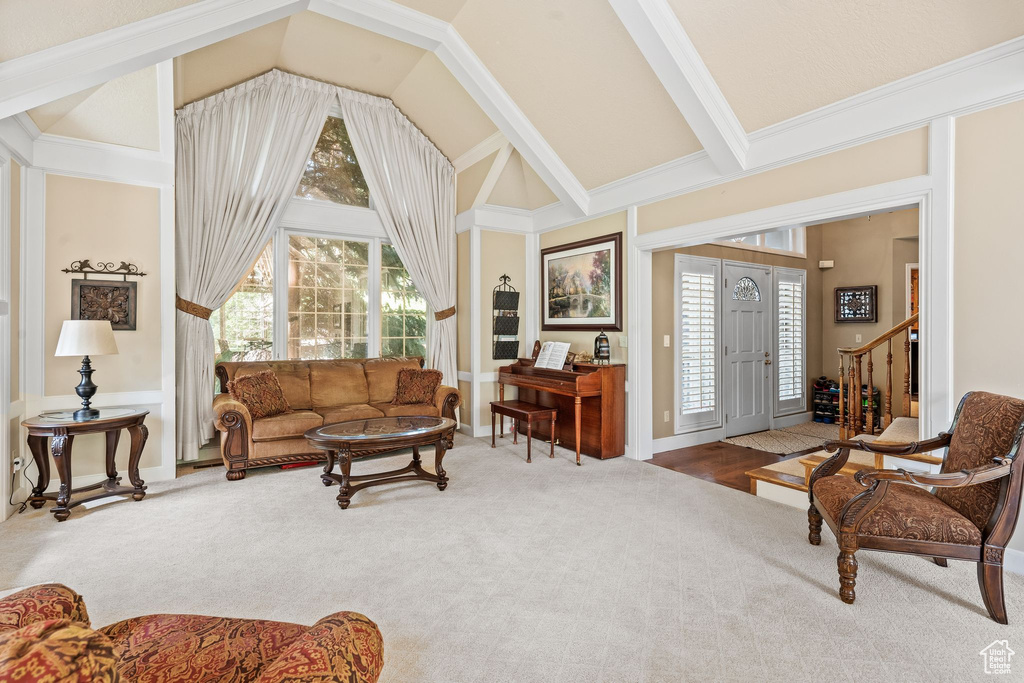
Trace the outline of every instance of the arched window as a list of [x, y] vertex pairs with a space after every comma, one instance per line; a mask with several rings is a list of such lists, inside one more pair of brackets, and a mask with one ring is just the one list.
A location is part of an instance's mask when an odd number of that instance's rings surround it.
[[737, 282], [733, 289], [732, 296], [732, 300], [751, 301], [761, 301], [761, 297], [759, 289], [754, 281], [748, 277], [742, 277]]

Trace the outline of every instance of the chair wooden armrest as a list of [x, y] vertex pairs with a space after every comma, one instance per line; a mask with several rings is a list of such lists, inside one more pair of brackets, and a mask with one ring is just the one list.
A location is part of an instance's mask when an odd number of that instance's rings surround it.
[[947, 433], [941, 433], [936, 437], [923, 441], [904, 444], [877, 442], [872, 442], [857, 440], [829, 440], [824, 445], [824, 449], [829, 452], [833, 452], [839, 449], [848, 449], [888, 455], [908, 455], [932, 451], [949, 446], [951, 434]]
[[922, 486], [949, 488], [959, 488], [984, 483], [1010, 475], [1011, 461], [999, 457], [995, 464], [948, 473], [909, 472], [903, 469], [887, 470], [862, 470], [854, 474], [855, 480], [863, 486], [870, 486], [873, 482], [884, 481]]

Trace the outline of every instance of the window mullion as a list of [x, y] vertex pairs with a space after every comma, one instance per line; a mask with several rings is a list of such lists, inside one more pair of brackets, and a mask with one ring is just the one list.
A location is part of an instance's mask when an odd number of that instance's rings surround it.
[[382, 306], [381, 285], [381, 239], [372, 237], [369, 248], [368, 296], [367, 327], [367, 357], [381, 357], [381, 310]]
[[288, 313], [288, 276], [289, 270], [288, 253], [288, 235], [284, 229], [279, 229], [274, 232], [273, 241], [273, 348], [272, 354], [275, 359], [287, 359]]

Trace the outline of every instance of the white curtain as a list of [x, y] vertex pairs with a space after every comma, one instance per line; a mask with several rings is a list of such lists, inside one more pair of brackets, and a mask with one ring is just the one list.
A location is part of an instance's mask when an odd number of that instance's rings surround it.
[[176, 282], [179, 308], [176, 319], [177, 457], [182, 460], [198, 459], [198, 449], [213, 436], [212, 394], [214, 390], [214, 339], [208, 320], [209, 312], [222, 306], [265, 246], [297, 186], [328, 113], [337, 96], [336, 87], [277, 71], [273, 71], [183, 108], [176, 114]]
[[454, 170], [451, 164], [420, 130], [416, 128], [390, 100], [339, 88], [338, 93], [347, 130], [377, 212], [393, 245], [419, 291], [435, 313], [435, 323], [429, 336], [428, 362], [430, 366], [442, 372], [445, 384], [458, 387], [456, 356], [457, 327], [454, 307], [456, 302], [456, 251]]

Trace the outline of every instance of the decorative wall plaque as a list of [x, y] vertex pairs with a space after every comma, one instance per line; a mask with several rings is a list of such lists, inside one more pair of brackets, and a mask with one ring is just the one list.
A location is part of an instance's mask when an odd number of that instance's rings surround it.
[[137, 314], [137, 281], [111, 281], [91, 279], [74, 279], [72, 283], [72, 305], [71, 318], [75, 320], [109, 320], [113, 330], [136, 330]]
[[873, 323], [877, 322], [877, 285], [869, 286], [843, 287], [835, 287], [834, 321], [838, 323], [845, 322], [852, 322]]

